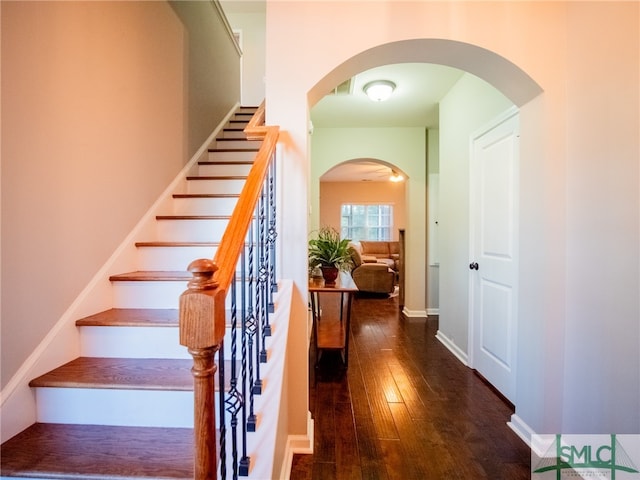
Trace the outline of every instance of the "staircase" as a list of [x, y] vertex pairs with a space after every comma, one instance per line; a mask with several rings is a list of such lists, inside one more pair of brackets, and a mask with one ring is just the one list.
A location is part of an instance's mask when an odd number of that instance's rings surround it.
[[36, 397], [38, 422], [3, 444], [0, 453], [0, 474], [2, 478], [111, 479], [129, 478], [182, 479], [193, 478], [193, 425], [194, 391], [191, 370], [194, 362], [184, 346], [179, 345], [178, 300], [192, 275], [185, 269], [193, 259], [213, 257], [261, 142], [246, 139], [243, 130], [256, 109], [240, 108], [222, 131], [209, 151], [207, 160], [198, 162], [196, 174], [187, 176], [185, 192], [173, 194], [171, 211], [156, 217], [156, 237], [136, 244], [138, 270], [111, 276], [114, 308], [76, 321], [80, 330], [81, 356], [31, 381]]

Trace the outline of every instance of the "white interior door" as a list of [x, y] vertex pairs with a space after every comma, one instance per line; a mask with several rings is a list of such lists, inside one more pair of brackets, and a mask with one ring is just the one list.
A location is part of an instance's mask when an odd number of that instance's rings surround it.
[[509, 111], [490, 126], [472, 137], [470, 174], [471, 222], [470, 297], [470, 341], [471, 365], [512, 402], [515, 398], [517, 338], [518, 204], [519, 119], [517, 109]]

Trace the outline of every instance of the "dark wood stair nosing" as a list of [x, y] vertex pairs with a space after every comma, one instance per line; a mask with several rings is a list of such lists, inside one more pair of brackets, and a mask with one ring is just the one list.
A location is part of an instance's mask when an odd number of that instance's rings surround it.
[[231, 216], [225, 215], [158, 215], [155, 220], [229, 220]]
[[251, 160], [228, 161], [212, 161], [206, 160], [208, 161], [198, 161], [198, 165], [209, 166], [221, 166], [242, 165], [252, 165], [255, 163]]
[[178, 309], [112, 308], [76, 320], [76, 326], [107, 326], [158, 327], [177, 327], [179, 324], [179, 311]]
[[187, 242], [183, 241], [179, 242], [161, 241], [142, 241], [134, 243], [137, 248], [145, 247], [143, 248], [166, 248], [197, 247], [215, 247], [219, 246], [220, 242]]
[[210, 180], [246, 180], [248, 175], [219, 175], [217, 176], [187, 176], [186, 179], [187, 181]]
[[196, 199], [200, 198], [202, 199], [206, 198], [208, 199], [225, 198], [237, 198], [241, 195], [237, 194], [203, 194], [185, 193], [180, 194], [173, 194], [172, 196], [173, 198], [192, 199]]
[[259, 151], [259, 148], [236, 148], [238, 149], [230, 148], [209, 148], [208, 151], [209, 153], [222, 152], [226, 153], [229, 152], [236, 153], [257, 152]]
[[[192, 372], [193, 360], [189, 358], [182, 359], [154, 358], [78, 357], [50, 371], [31, 380], [28, 385], [33, 388], [71, 388], [109, 390], [182, 391], [187, 392], [195, 390]], [[231, 360], [225, 360], [224, 365], [225, 372], [232, 368]], [[230, 386], [230, 375], [225, 375], [226, 391]], [[235, 364], [237, 371], [241, 366], [239, 359]], [[216, 390], [220, 384], [216, 379]]]
[[35, 388], [78, 388], [122, 390], [193, 391], [193, 378], [191, 372], [193, 361], [189, 359], [103, 358], [105, 357], [79, 357], [30, 381], [29, 386]]
[[159, 282], [187, 281], [192, 278], [192, 274], [185, 270], [183, 271], [135, 271], [112, 275], [109, 277], [109, 281], [114, 282], [150, 282], [148, 281]]

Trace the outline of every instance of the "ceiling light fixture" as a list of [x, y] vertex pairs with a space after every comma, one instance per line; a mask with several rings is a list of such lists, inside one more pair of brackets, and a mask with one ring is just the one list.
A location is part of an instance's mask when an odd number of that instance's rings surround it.
[[386, 80], [376, 80], [378, 81], [373, 81], [366, 84], [363, 89], [367, 96], [373, 101], [379, 102], [387, 100], [390, 97], [396, 86], [393, 82]]
[[392, 170], [392, 173], [389, 179], [390, 179], [391, 182], [399, 182], [403, 180], [404, 178], [402, 174], [398, 174], [395, 170]]

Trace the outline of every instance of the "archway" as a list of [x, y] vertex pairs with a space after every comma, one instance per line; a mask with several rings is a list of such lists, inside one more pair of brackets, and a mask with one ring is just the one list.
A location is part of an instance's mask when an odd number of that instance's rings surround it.
[[[319, 226], [330, 226], [340, 231], [342, 226], [341, 217], [342, 206], [346, 204], [351, 205], [387, 205], [392, 209], [391, 222], [385, 240], [398, 240], [398, 230], [406, 227], [406, 209], [405, 186], [407, 175], [399, 166], [385, 160], [374, 158], [356, 158], [344, 161], [330, 167], [320, 176]], [[349, 237], [354, 240], [367, 240], [367, 238], [353, 238]], [[368, 238], [373, 241], [379, 238]], [[390, 178], [394, 175], [398, 175], [394, 179]]]
[[[313, 106], [319, 99], [320, 92], [325, 92], [347, 78], [367, 69], [391, 63], [412, 62], [437, 63], [460, 69], [483, 81], [507, 100], [506, 104], [520, 106], [525, 104], [541, 93], [543, 89], [518, 67], [504, 58], [485, 49], [461, 42], [423, 39], [396, 42], [372, 48], [353, 57], [334, 69], [316, 84], [308, 93], [309, 104]], [[426, 203], [424, 197], [413, 199], [412, 210], [423, 210], [410, 219], [407, 257], [423, 258], [426, 250]], [[468, 342], [468, 325], [458, 320], [448, 326], [451, 340], [447, 346], [465, 362]], [[413, 271], [407, 272], [413, 292], [408, 291], [408, 297], [413, 296], [413, 305], [416, 305], [415, 299], [422, 295], [426, 296], [425, 271], [416, 266]], [[468, 308], [463, 306], [450, 317], [465, 318]], [[420, 308], [404, 312], [410, 316], [423, 316]], [[463, 273], [456, 273], [455, 281], [450, 283], [464, 284]], [[468, 229], [469, 220], [461, 216], [457, 221]], [[464, 252], [464, 248], [458, 248], [459, 258], [466, 258], [469, 252]], [[468, 199], [462, 197], [459, 203], [468, 205]], [[460, 297], [468, 296], [468, 292], [460, 291]]]
[[308, 92], [309, 109], [314, 106], [326, 93], [346, 79], [362, 71], [378, 66], [395, 63], [418, 62], [446, 65], [468, 72], [484, 80], [500, 91], [518, 107], [522, 106], [542, 92], [542, 88], [525, 72], [507, 59], [489, 50], [470, 44], [458, 41], [438, 39], [413, 39], [387, 43], [364, 51], [347, 60], [319, 80]]

